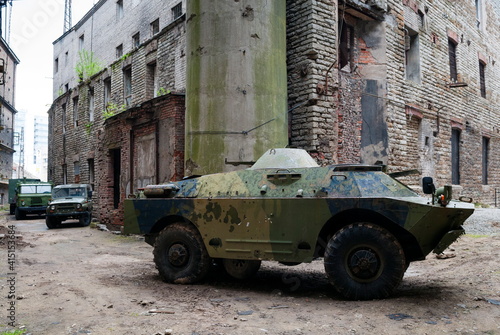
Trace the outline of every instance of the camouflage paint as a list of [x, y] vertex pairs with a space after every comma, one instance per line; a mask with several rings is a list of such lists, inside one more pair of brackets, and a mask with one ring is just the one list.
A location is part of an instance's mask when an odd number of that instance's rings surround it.
[[285, 1], [250, 0], [245, 2], [204, 0], [187, 0], [187, 38], [186, 129], [185, 157], [186, 175], [213, 173], [238, 169], [231, 163], [253, 162], [270, 147], [285, 147], [288, 143], [287, 112], [286, 43], [286, 10]]
[[412, 246], [403, 246], [419, 251], [419, 260], [439, 245], [438, 251], [448, 246], [463, 232], [461, 225], [473, 211], [473, 205], [453, 201], [446, 207], [430, 204], [430, 199], [419, 196], [404, 185], [382, 172], [379, 167], [338, 166], [312, 168], [243, 170], [225, 173], [208, 175], [175, 183], [179, 190], [172, 198], [142, 198], [125, 200], [125, 233], [155, 233], [162, 229], [165, 223], [186, 220], [194, 224], [200, 233], [210, 256], [216, 258], [256, 259], [289, 262], [310, 262], [315, 255], [316, 245], [328, 242], [319, 240], [320, 234], [324, 227], [333, 227], [329, 234], [352, 222], [348, 218], [364, 212], [363, 220], [369, 221], [380, 217], [385, 228], [393, 232], [397, 238]]

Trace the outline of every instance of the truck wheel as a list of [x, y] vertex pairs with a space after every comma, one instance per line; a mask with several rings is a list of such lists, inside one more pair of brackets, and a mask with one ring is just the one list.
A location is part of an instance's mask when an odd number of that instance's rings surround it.
[[60, 226], [61, 221], [55, 217], [47, 216], [46, 217], [46, 226], [50, 229], [52, 229], [56, 228]]
[[85, 214], [79, 218], [79, 222], [80, 226], [85, 227], [85, 226], [89, 226], [91, 222], [91, 213], [87, 213]]
[[26, 218], [26, 214], [20, 210], [18, 209], [20, 208], [16, 207], [15, 212], [15, 216], [16, 220], [24, 220]]
[[202, 280], [207, 274], [211, 264], [211, 260], [207, 252], [202, 239], [198, 231], [192, 226], [181, 223], [174, 223], [161, 231], [156, 239], [153, 252], [155, 263], [163, 280], [171, 283], [184, 284], [191, 284]]
[[231, 277], [242, 280], [247, 279], [254, 275], [260, 268], [261, 264], [261, 260], [251, 260], [229, 259], [223, 259], [223, 265], [225, 270]]
[[369, 223], [355, 223], [341, 229], [328, 242], [324, 257], [325, 271], [334, 287], [344, 298], [352, 300], [363, 300], [387, 298], [401, 282], [406, 268], [406, 261], [403, 249], [400, 244], [392, 234], [385, 229]]

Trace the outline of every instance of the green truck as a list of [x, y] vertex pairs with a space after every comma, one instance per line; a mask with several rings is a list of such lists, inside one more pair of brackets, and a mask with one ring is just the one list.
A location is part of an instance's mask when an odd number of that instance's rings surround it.
[[427, 196], [422, 196], [384, 172], [382, 166], [360, 165], [336, 165], [321, 167], [302, 149], [274, 149], [269, 151], [249, 169], [194, 177], [163, 185], [148, 185], [139, 195], [124, 201], [124, 233], [145, 234], [145, 241], [153, 246], [154, 261], [162, 278], [167, 282], [189, 284], [203, 280], [214, 261], [221, 263], [228, 274], [236, 278], [247, 278], [257, 272], [262, 261], [276, 261], [288, 265], [310, 262], [317, 258], [323, 258], [325, 271], [336, 291], [346, 299], [363, 300], [388, 297], [400, 283], [406, 270], [411, 262], [425, 259], [430, 252], [441, 253], [464, 232], [462, 224], [474, 211], [472, 199], [452, 200], [451, 185], [436, 189], [430, 177], [423, 178], [423, 192]]
[[21, 179], [9, 179], [9, 192], [10, 214], [15, 214], [16, 220], [20, 220], [25, 219], [27, 214], [36, 214], [40, 215], [45, 213], [49, 201], [51, 197], [52, 184], [47, 182], [42, 182], [38, 179], [28, 179], [25, 178]]

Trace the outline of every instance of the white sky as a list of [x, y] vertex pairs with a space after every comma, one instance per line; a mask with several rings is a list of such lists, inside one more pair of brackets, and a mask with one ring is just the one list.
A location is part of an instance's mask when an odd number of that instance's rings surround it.
[[[46, 114], [52, 102], [53, 47], [52, 43], [63, 34], [64, 20], [64, 0], [13, 0], [12, 7], [10, 38], [10, 47], [21, 61], [17, 68], [15, 108], [18, 110], [22, 110], [32, 114]], [[72, 0], [72, 24], [75, 25], [92, 7], [98, 0]], [[2, 14], [2, 25], [4, 30], [6, 20], [5, 9]]]

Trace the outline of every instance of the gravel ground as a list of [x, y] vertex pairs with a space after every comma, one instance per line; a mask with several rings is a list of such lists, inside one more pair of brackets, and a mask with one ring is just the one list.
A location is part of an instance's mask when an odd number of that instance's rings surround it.
[[479, 208], [474, 211], [472, 216], [467, 219], [464, 225], [464, 228], [467, 234], [480, 235], [487, 235], [500, 236], [500, 209], [496, 208]]

